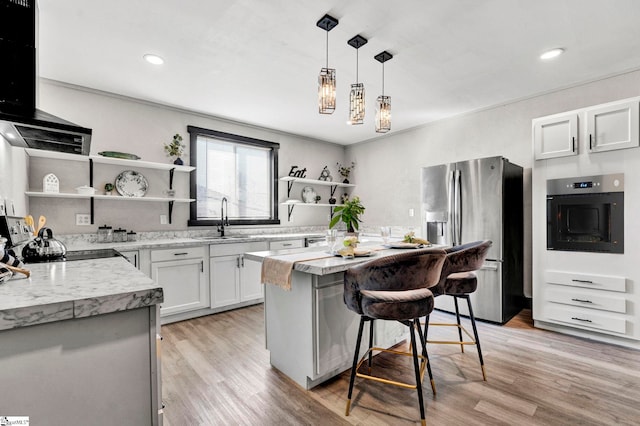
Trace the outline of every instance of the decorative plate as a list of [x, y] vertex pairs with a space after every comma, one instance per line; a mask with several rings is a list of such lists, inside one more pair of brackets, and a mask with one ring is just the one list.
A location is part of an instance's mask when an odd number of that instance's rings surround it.
[[115, 186], [118, 193], [125, 197], [142, 197], [146, 194], [148, 187], [148, 182], [144, 176], [135, 171], [127, 170], [118, 175], [115, 181]]
[[305, 186], [302, 190], [301, 195], [302, 200], [306, 203], [315, 203], [317, 194], [313, 188], [309, 186]]
[[134, 154], [125, 153], [113, 151], [105, 151], [101, 152], [98, 152], [99, 155], [106, 157], [125, 159], [136, 160], [140, 160], [138, 159], [142, 158]]

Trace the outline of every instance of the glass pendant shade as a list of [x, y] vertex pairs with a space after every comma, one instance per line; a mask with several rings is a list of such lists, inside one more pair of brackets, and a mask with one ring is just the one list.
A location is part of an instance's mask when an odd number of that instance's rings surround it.
[[365, 113], [365, 91], [363, 83], [357, 83], [355, 84], [351, 84], [350, 98], [349, 117], [349, 124], [355, 125], [359, 124], [363, 124]]
[[335, 69], [327, 68], [322, 68], [318, 78], [318, 91], [319, 113], [324, 114], [331, 114], [335, 111], [336, 103], [336, 74]]
[[382, 95], [377, 98], [377, 106], [375, 122], [375, 131], [379, 133], [386, 133], [391, 130], [391, 101], [390, 96], [386, 96]]

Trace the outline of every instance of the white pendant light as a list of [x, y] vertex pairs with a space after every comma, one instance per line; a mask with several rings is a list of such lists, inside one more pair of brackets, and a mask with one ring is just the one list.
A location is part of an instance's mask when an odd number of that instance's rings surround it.
[[382, 63], [382, 95], [378, 97], [376, 102], [377, 106], [376, 110], [375, 127], [375, 131], [379, 133], [386, 133], [391, 130], [391, 100], [390, 96], [384, 96], [384, 63], [393, 57], [388, 51], [384, 51], [373, 57], [377, 60]]
[[358, 49], [369, 41], [360, 35], [357, 35], [347, 42], [347, 43], [356, 49], [356, 83], [351, 85], [349, 107], [349, 118], [348, 123], [353, 125], [363, 124], [365, 113], [365, 93], [364, 84], [358, 82]]
[[327, 34], [326, 49], [326, 67], [321, 69], [318, 79], [318, 92], [319, 114], [331, 114], [335, 111], [336, 103], [336, 74], [334, 69], [328, 67], [328, 34], [331, 29], [338, 25], [338, 20], [332, 17], [327, 14], [317, 22], [317, 26], [325, 30]]

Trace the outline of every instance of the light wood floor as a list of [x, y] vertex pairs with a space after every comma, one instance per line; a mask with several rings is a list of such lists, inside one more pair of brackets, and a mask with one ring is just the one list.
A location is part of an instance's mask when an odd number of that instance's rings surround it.
[[[427, 424], [436, 425], [640, 425], [640, 352], [532, 328], [530, 311], [524, 311], [504, 327], [479, 322], [479, 330], [488, 378], [483, 382], [475, 348], [469, 345], [462, 354], [457, 345], [428, 345], [438, 393], [433, 397], [427, 379], [424, 383]], [[165, 425], [403, 425], [420, 424], [416, 391], [357, 379], [350, 416], [343, 415], [350, 371], [309, 391], [305, 391], [269, 365], [269, 354], [264, 347], [263, 306], [251, 307], [163, 326], [162, 370]], [[410, 358], [381, 354], [373, 359], [381, 374], [412, 381], [413, 371]], [[430, 338], [445, 337], [456, 329], [448, 327], [431, 327]], [[431, 321], [447, 322], [453, 316], [435, 311]]]

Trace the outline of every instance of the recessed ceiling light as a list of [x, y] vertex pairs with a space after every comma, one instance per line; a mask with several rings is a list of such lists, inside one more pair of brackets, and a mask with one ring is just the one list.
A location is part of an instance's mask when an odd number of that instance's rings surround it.
[[540, 59], [544, 60], [548, 60], [557, 57], [566, 51], [562, 48], [555, 48], [548, 51], [547, 51], [540, 55]]
[[152, 64], [157, 65], [161, 65], [164, 63], [164, 59], [162, 57], [152, 54], [146, 54], [142, 56], [146, 61]]

